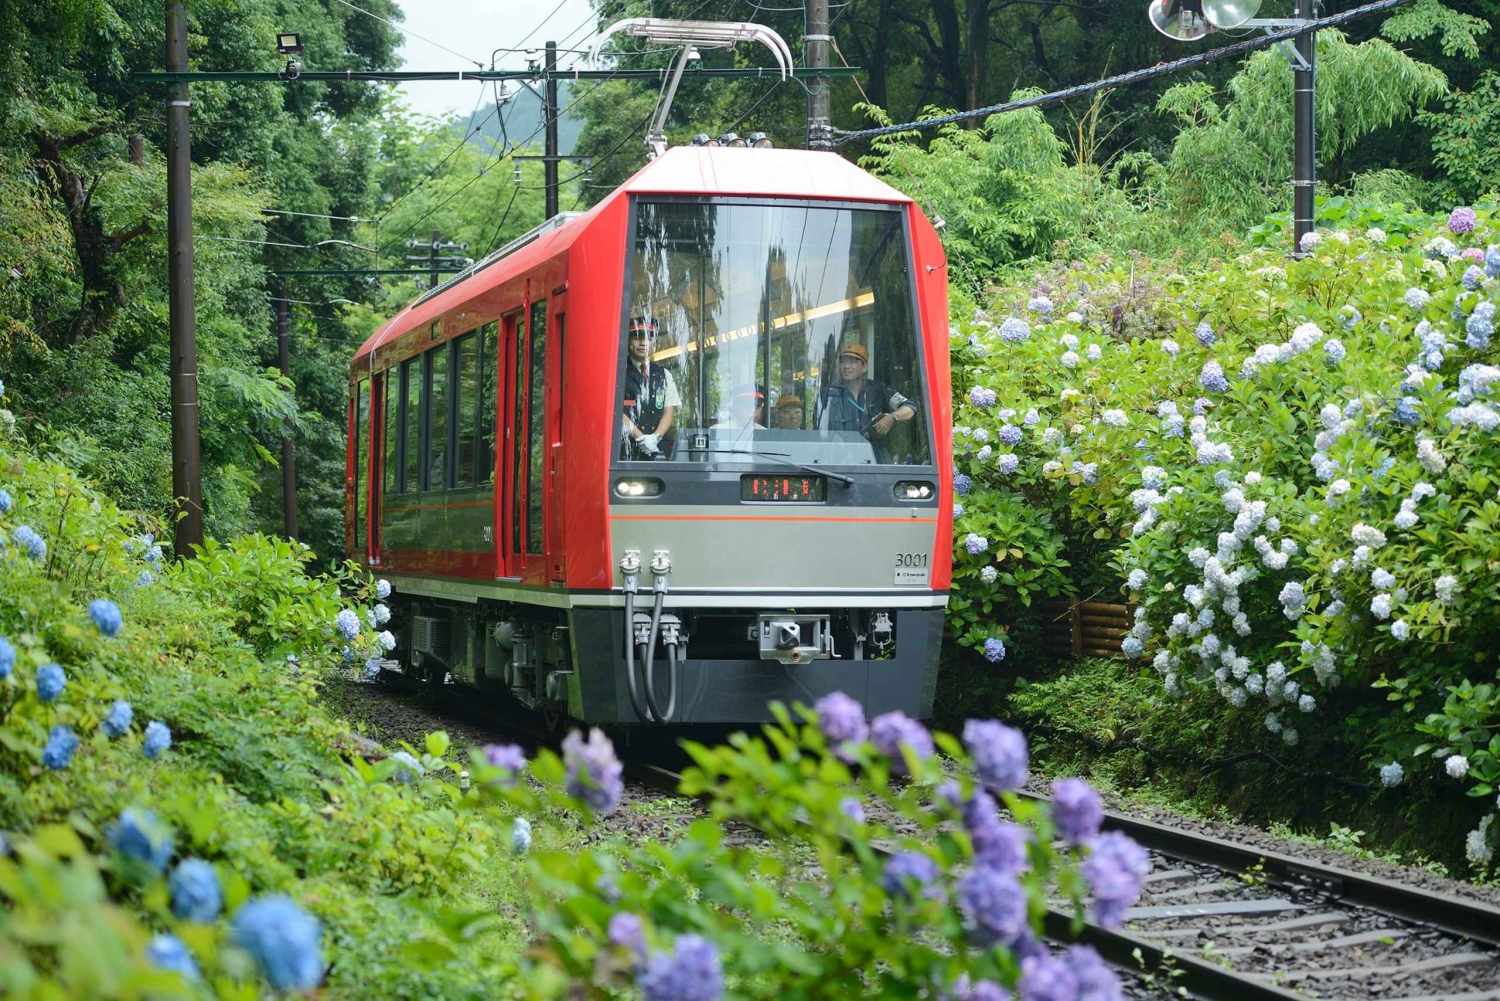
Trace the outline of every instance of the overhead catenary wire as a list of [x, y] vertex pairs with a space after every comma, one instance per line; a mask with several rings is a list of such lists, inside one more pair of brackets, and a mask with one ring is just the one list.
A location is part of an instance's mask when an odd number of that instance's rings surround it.
[[391, 27], [402, 34], [418, 39], [474, 64], [478, 67], [483, 68], [483, 63], [431, 39], [427, 38], [381, 16], [358, 6], [348, 0], [336, 0], [341, 4], [352, 9], [375, 19]]
[[1391, 10], [1414, 0], [1378, 0], [1328, 17], [1310, 20], [1294, 27], [1276, 30], [1258, 38], [1248, 39], [1227, 46], [1057, 91], [968, 111], [912, 122], [853, 131], [835, 130], [834, 146], [853, 141], [916, 131], [999, 114], [1057, 103], [1097, 91], [1131, 85], [1215, 61], [1266, 48], [1316, 31], [1338, 26], [1357, 19]]

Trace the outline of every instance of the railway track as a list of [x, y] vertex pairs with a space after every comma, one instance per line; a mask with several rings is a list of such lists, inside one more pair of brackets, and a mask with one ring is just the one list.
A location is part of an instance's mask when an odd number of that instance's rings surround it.
[[[1377, 877], [1107, 811], [1104, 828], [1126, 832], [1152, 854], [1153, 868], [1142, 897], [1117, 931], [1087, 924], [1074, 935], [1071, 910], [1052, 908], [1044, 926], [1049, 939], [1089, 943], [1120, 970], [1177, 994], [1179, 988], [1204, 1001], [1269, 1001], [1273, 999], [1380, 999], [1384, 1001], [1500, 1001], [1500, 908]], [[509, 714], [480, 712], [473, 702], [440, 688], [421, 700], [439, 713], [466, 717], [511, 734], [525, 733], [526, 744], [546, 743], [548, 736]], [[632, 753], [626, 757], [626, 778], [650, 792], [677, 796], [681, 774]], [[1024, 797], [1043, 801], [1046, 797], [1022, 792]]]

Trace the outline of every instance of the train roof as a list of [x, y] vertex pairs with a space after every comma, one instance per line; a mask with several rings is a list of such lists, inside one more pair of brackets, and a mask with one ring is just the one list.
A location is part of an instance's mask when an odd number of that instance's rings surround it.
[[803, 150], [677, 146], [647, 164], [587, 212], [560, 214], [487, 256], [436, 289], [424, 293], [375, 331], [357, 351], [350, 365], [355, 366], [383, 342], [442, 316], [454, 305], [503, 282], [566, 249], [586, 229], [590, 221], [618, 199], [634, 195], [739, 196], [822, 199], [909, 204], [913, 199], [834, 152]]

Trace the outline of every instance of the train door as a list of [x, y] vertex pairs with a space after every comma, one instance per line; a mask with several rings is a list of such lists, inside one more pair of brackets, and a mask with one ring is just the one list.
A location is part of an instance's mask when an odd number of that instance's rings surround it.
[[369, 565], [380, 566], [380, 513], [383, 497], [383, 478], [384, 444], [386, 431], [385, 396], [385, 373], [374, 373], [370, 381], [368, 481], [367, 487], [369, 512], [367, 518], [368, 541], [365, 552]]
[[346, 477], [346, 550], [352, 560], [363, 561], [368, 558], [367, 543], [369, 486], [370, 398], [370, 379], [361, 379], [354, 384], [349, 411], [349, 459]]
[[564, 536], [565, 469], [563, 461], [563, 417], [566, 378], [565, 374], [566, 292], [554, 294], [551, 304], [549, 378], [551, 388], [547, 402], [546, 511], [546, 549], [549, 584], [566, 581]]
[[523, 425], [525, 394], [525, 348], [526, 312], [518, 310], [502, 317], [499, 323], [495, 353], [497, 381], [496, 404], [500, 433], [495, 445], [497, 470], [495, 482], [495, 536], [499, 577], [518, 581], [522, 575], [521, 509], [522, 503], [520, 469], [524, 451], [520, 444], [518, 431]]

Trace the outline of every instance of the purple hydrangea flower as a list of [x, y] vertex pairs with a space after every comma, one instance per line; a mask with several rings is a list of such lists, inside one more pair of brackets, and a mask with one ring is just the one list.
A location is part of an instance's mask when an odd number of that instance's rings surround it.
[[119, 608], [116, 603], [109, 599], [94, 599], [88, 606], [88, 614], [95, 624], [99, 632], [106, 637], [114, 637], [122, 627], [122, 616]]
[[1029, 957], [1021, 963], [1021, 975], [1018, 986], [1020, 1001], [1080, 1001], [1080, 986], [1078, 977], [1070, 966], [1046, 953]]
[[1209, 392], [1222, 393], [1229, 389], [1229, 385], [1220, 364], [1216, 361], [1210, 360], [1202, 367], [1199, 380], [1202, 387]]
[[116, 700], [112, 705], [109, 713], [103, 721], [102, 728], [108, 737], [112, 739], [121, 737], [127, 732], [133, 720], [133, 710], [129, 702], [122, 700]]
[[198, 966], [185, 944], [180, 938], [169, 933], [160, 933], [154, 937], [148, 945], [145, 958], [156, 968], [180, 974], [186, 981], [197, 982], [201, 976]]
[[997, 401], [997, 393], [992, 389], [980, 386], [973, 386], [969, 392], [968, 397], [972, 405], [978, 408], [985, 409], [994, 406]]
[[524, 750], [516, 744], [491, 744], [484, 747], [484, 754], [487, 761], [491, 766], [503, 769], [509, 773], [505, 780], [512, 785], [527, 766], [527, 759]]
[[1103, 806], [1099, 796], [1085, 780], [1070, 777], [1057, 780], [1052, 784], [1052, 818], [1059, 836], [1070, 845], [1082, 846], [1098, 836], [1104, 815]]
[[814, 706], [818, 719], [818, 727], [837, 757], [850, 761], [853, 756], [853, 746], [867, 739], [869, 731], [862, 705], [856, 700], [840, 691], [829, 694], [818, 700]]
[[608, 939], [612, 945], [623, 948], [638, 956], [644, 957], [646, 950], [643, 922], [639, 916], [633, 913], [621, 911], [613, 915], [608, 922], [607, 931]]
[[1195, 330], [1195, 337], [1203, 347], [1211, 347], [1217, 340], [1217, 335], [1210, 323], [1206, 320], [1199, 322]]
[[1447, 221], [1447, 225], [1451, 233], [1458, 234], [1473, 232], [1477, 220], [1475, 211], [1467, 206], [1453, 209]]
[[974, 758], [980, 781], [993, 792], [1005, 792], [1020, 788], [1028, 780], [1029, 754], [1025, 737], [1019, 730], [1006, 726], [995, 720], [971, 720], [965, 723], [962, 742]]
[[72, 756], [79, 744], [79, 739], [70, 726], [56, 725], [51, 728], [48, 741], [43, 750], [42, 761], [45, 767], [54, 770], [60, 770], [68, 767]]
[[1465, 271], [1461, 278], [1461, 282], [1465, 288], [1471, 291], [1476, 290], [1481, 283], [1484, 277], [1484, 272], [1478, 265], [1470, 265]]
[[1013, 447], [1021, 442], [1023, 438], [1023, 433], [1020, 427], [1008, 423], [1001, 426], [997, 434], [998, 439], [1004, 444], [1008, 446]]
[[1017, 880], [992, 868], [980, 866], [973, 869], [961, 878], [957, 890], [959, 906], [974, 941], [985, 946], [1014, 939], [1026, 928], [1028, 903], [1026, 894]]
[[857, 824], [863, 824], [866, 819], [866, 814], [862, 804], [858, 798], [853, 796], [849, 796], [842, 799], [839, 805], [839, 812], [850, 820]]
[[38, 668], [36, 675], [37, 694], [40, 701], [49, 703], [54, 701], [61, 695], [67, 684], [65, 673], [60, 665], [53, 663], [47, 663]]
[[976, 865], [992, 869], [1006, 875], [1015, 875], [1027, 867], [1027, 846], [1030, 840], [1029, 830], [1019, 825], [999, 820], [998, 806], [992, 796], [982, 789], [976, 789], [973, 796], [962, 806], [962, 818], [964, 826], [970, 836]]
[[1087, 945], [1074, 945], [1063, 955], [1063, 961], [1070, 969], [1078, 981], [1078, 1001], [1124, 1001], [1123, 987], [1114, 972], [1107, 966], [1094, 948]]
[[700, 936], [689, 934], [678, 937], [673, 954], [659, 953], [651, 957], [638, 972], [637, 985], [646, 1001], [718, 1001], [723, 991], [723, 972], [717, 949], [712, 942]]
[[967, 552], [972, 556], [977, 556], [984, 553], [988, 550], [989, 546], [988, 540], [984, 537], [974, 533], [969, 533], [965, 538], [964, 545]]
[[936, 882], [941, 874], [941, 869], [933, 859], [919, 852], [899, 852], [887, 860], [880, 878], [881, 887], [893, 898], [908, 900], [912, 899], [910, 889], [913, 883], [923, 898], [936, 899], [942, 896], [942, 889]]
[[108, 829], [107, 835], [112, 848], [125, 858], [143, 862], [158, 872], [162, 871], [173, 854], [174, 844], [170, 829], [159, 821], [152, 811], [129, 807], [122, 811], [116, 823]]
[[1090, 854], [1080, 867], [1080, 872], [1092, 892], [1091, 912], [1096, 922], [1107, 928], [1117, 927], [1123, 920], [1125, 912], [1138, 899], [1146, 877], [1151, 873], [1151, 862], [1147, 852], [1122, 832], [1107, 832], [1095, 840]]
[[171, 896], [171, 907], [177, 918], [198, 923], [209, 923], [217, 918], [223, 907], [223, 898], [220, 883], [214, 868], [206, 861], [196, 858], [188, 858], [178, 864], [169, 876], [168, 886]]
[[902, 748], [903, 744], [917, 761], [924, 761], [935, 753], [933, 740], [924, 726], [898, 710], [886, 713], [875, 718], [871, 723], [870, 738], [877, 750], [883, 755], [890, 759], [892, 774], [906, 774], [907, 768]]
[[1006, 649], [1002, 639], [995, 637], [990, 637], [985, 640], [982, 653], [989, 662], [994, 663], [1003, 660], [1006, 654]]
[[171, 731], [163, 722], [156, 720], [148, 723], [145, 732], [143, 744], [143, 752], [148, 759], [155, 759], [163, 752], [171, 747], [172, 743]]
[[0, 636], [0, 682], [10, 676], [16, 663], [17, 655], [14, 645], [6, 638]]
[[591, 728], [587, 743], [576, 729], [562, 742], [563, 758], [566, 769], [566, 790], [570, 796], [581, 801], [596, 813], [609, 814], [615, 810], [623, 794], [622, 766], [609, 739], [597, 728]]
[[340, 611], [335, 618], [335, 625], [339, 633], [346, 639], [353, 639], [357, 637], [361, 628], [359, 617], [355, 611], [346, 608]]
[[960, 473], [956, 473], [954, 477], [954, 489], [957, 494], [962, 495], [968, 495], [971, 491], [973, 487], [973, 480], [966, 474]]
[[268, 895], [250, 901], [237, 912], [232, 923], [232, 939], [253, 957], [265, 978], [275, 989], [285, 991], [306, 991], [316, 987], [323, 977], [324, 967], [321, 950], [321, 925], [288, 896]]

